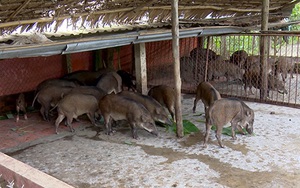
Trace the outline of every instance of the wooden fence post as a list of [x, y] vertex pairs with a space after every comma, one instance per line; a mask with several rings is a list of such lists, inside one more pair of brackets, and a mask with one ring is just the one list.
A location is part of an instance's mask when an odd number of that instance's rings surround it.
[[182, 137], [184, 136], [183, 129], [182, 115], [181, 104], [181, 84], [180, 71], [180, 67], [179, 40], [179, 31], [178, 10], [178, 0], [172, 0], [172, 5], [171, 3], [172, 9], [172, 42], [173, 54], [174, 66], [175, 96], [176, 101], [175, 104], [175, 113], [177, 128], [177, 137], [181, 138]]

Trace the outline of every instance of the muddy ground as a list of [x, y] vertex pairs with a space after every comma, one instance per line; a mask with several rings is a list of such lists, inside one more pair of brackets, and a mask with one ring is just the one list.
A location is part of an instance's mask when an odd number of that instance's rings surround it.
[[192, 113], [193, 95], [183, 95], [182, 104], [183, 118], [191, 121], [199, 128], [200, 132], [186, 136], [180, 139], [176, 138], [175, 133], [159, 126], [159, 136], [155, 137], [143, 130], [139, 130], [139, 140], [132, 139], [129, 127], [125, 125], [118, 126], [117, 131], [114, 135], [110, 136], [105, 135], [103, 125], [99, 127], [91, 126], [88, 121], [82, 120], [76, 128], [76, 133], [70, 133], [66, 127], [60, 126], [61, 133], [42, 138], [31, 143], [23, 145], [6, 152], [11, 156], [61, 180], [78, 188], [121, 187], [244, 187], [276, 188], [281, 187], [300, 187], [300, 109], [263, 104], [246, 102], [255, 112], [254, 131], [255, 135], [237, 135], [237, 140], [233, 141], [230, 136], [223, 135], [224, 148], [220, 148], [215, 138], [214, 132], [212, 131], [207, 149], [202, 147], [205, 130], [204, 117], [198, 115], [204, 112], [202, 102], [198, 103], [196, 114]]

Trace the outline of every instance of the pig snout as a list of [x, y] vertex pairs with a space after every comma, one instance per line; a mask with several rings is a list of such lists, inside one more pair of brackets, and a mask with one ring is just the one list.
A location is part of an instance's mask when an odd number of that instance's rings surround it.
[[252, 126], [248, 124], [246, 126], [246, 131], [250, 134], [254, 133], [253, 132], [253, 126]]
[[166, 117], [161, 117], [157, 119], [158, 121], [164, 124], [171, 125], [174, 123], [168, 118]]
[[284, 88], [282, 89], [278, 89], [278, 92], [281, 94], [288, 94], [287, 90]]
[[153, 123], [143, 123], [142, 122], [141, 127], [150, 133], [156, 136], [158, 136], [158, 132], [155, 124]]
[[172, 125], [173, 125], [173, 122], [168, 118], [166, 122], [165, 123], [165, 124]]

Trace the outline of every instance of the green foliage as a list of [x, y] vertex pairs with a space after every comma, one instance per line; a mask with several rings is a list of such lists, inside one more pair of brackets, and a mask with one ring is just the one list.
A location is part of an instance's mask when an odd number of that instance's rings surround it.
[[218, 54], [222, 54], [221, 50], [225, 50], [222, 48], [226, 47], [225, 51], [229, 52], [229, 54], [231, 54], [236, 51], [239, 50], [243, 49], [244, 50], [248, 53], [250, 54], [257, 55], [259, 54], [259, 37], [254, 35], [241, 35], [237, 36], [227, 36], [224, 42], [226, 43], [222, 45], [222, 40], [220, 36], [212, 38], [213, 50]]
[[[297, 3], [293, 9], [289, 19], [292, 21], [300, 20], [300, 3]], [[293, 25], [291, 28], [291, 30], [300, 30], [300, 25]]]
[[[194, 132], [194, 133], [199, 132], [199, 130], [193, 123], [188, 120], [183, 120], [183, 127], [184, 135], [190, 134]], [[172, 131], [176, 133], [177, 127], [175, 121], [171, 126], [167, 126], [167, 130], [170, 131]]]
[[[223, 127], [222, 132], [222, 134], [230, 136], [232, 136], [231, 126], [229, 127]], [[211, 128], [211, 130], [215, 130], [214, 131], [216, 130], [216, 126], [214, 124]], [[237, 134], [242, 134], [237, 130], [235, 130], [236, 135]], [[247, 134], [249, 133], [247, 133], [245, 128], [243, 128], [243, 131]]]

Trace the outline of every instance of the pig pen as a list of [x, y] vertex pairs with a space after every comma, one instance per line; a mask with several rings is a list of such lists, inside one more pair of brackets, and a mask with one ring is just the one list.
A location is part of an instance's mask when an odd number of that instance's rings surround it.
[[[95, 127], [91, 125], [87, 118], [82, 117], [80, 122], [74, 122], [76, 133], [71, 133], [68, 128], [61, 125], [59, 135], [54, 134], [54, 118], [44, 133], [35, 132], [36, 138], [30, 141], [25, 141], [21, 144], [4, 148], [1, 151], [27, 164], [78, 188], [119, 187], [256, 187], [300, 187], [300, 131], [299, 127], [300, 117], [300, 109], [249, 102], [245, 103], [255, 111], [254, 131], [255, 135], [237, 135], [237, 140], [233, 141], [230, 136], [222, 135], [225, 148], [220, 148], [212, 130], [207, 148], [202, 147], [205, 130], [204, 116], [199, 114], [204, 112], [203, 103], [199, 102], [196, 113], [192, 113], [194, 95], [182, 94], [182, 104], [183, 118], [191, 121], [199, 128], [200, 132], [188, 135], [183, 138], [178, 139], [173, 131], [169, 131], [162, 127], [158, 127], [160, 136], [156, 137], [143, 130], [138, 130], [139, 140], [132, 139], [129, 127], [125, 125], [117, 127], [117, 132], [110, 136], [104, 134], [104, 126]], [[30, 113], [27, 122], [20, 117], [19, 128], [23, 126], [45, 124], [40, 118], [38, 113]], [[17, 125], [13, 119], [0, 121], [0, 126]], [[5, 137], [1, 136], [1, 144], [9, 140], [8, 133]], [[22, 136], [33, 132], [23, 132]]]

